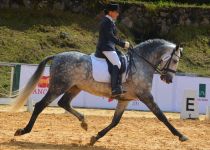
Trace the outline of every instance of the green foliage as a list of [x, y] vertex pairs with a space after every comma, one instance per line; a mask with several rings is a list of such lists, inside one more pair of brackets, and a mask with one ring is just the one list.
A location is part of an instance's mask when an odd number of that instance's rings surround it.
[[183, 46], [184, 50], [184, 54], [179, 66], [179, 71], [182, 72], [194, 73], [203, 76], [210, 76], [210, 72], [209, 67], [210, 69], [210, 26], [201, 26], [197, 27], [189, 26], [174, 26], [167, 35], [163, 35], [161, 36], [176, 43], [181, 43]]
[[196, 1], [186, 0], [185, 1], [179, 0], [176, 1], [172, 0], [110, 0], [113, 2], [124, 3], [128, 3], [143, 4], [149, 9], [154, 10], [158, 8], [165, 7], [193, 7], [206, 8], [210, 8], [210, 2], [208, 0], [198, 1], [200, 0]]
[[[27, 63], [38, 63], [46, 56], [65, 51], [78, 50], [85, 53], [91, 53], [95, 51], [98, 33], [97, 26], [98, 28], [98, 20], [93, 18], [77, 14], [73, 14], [66, 12], [50, 12], [21, 10], [23, 11], [0, 10], [0, 61]], [[208, 26], [199, 27], [176, 26], [170, 29], [170, 32], [166, 35], [160, 35], [158, 36], [176, 43], [184, 43], [184, 54], [179, 67], [179, 71], [184, 72], [190, 72], [206, 76], [210, 76], [210, 37], [210, 27]], [[134, 41], [134, 37], [126, 27], [119, 23], [118, 26], [120, 31], [120, 35], [126, 40], [128, 36], [130, 41]]]
[[9, 85], [10, 81], [10, 75], [11, 69], [10, 67], [6, 67], [0, 66], [0, 97], [7, 95], [9, 95], [10, 87], [10, 83]]
[[[1, 20], [0, 23], [0, 61], [4, 61], [26, 63], [36, 63], [43, 59], [45, 56], [65, 51], [76, 50], [82, 50], [83, 52], [90, 53], [94, 51], [97, 38], [97, 21], [85, 16], [72, 14], [68, 13], [56, 12], [51, 13], [42, 11], [43, 12], [25, 11], [15, 11], [1, 10], [0, 15]], [[60, 35], [63, 33], [68, 35], [64, 38]]]

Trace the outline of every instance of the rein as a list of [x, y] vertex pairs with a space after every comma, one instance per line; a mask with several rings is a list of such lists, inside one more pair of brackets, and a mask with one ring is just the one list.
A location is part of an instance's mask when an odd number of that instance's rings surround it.
[[158, 68], [159, 62], [158, 65], [155, 65], [153, 64], [144, 57], [145, 56], [140, 55], [134, 51], [134, 49], [132, 45], [128, 50], [128, 54], [127, 52], [129, 59], [129, 63], [128, 67], [130, 71], [131, 69], [131, 67], [133, 63], [135, 68], [136, 68], [135, 63], [133, 59], [133, 54], [135, 54], [140, 58], [144, 60], [146, 62], [157, 72], [161, 75], [165, 75], [168, 72], [176, 73], [176, 71], [169, 68], [169, 67], [171, 63], [171, 61], [174, 55], [178, 57], [179, 58], [180, 58], [179, 56], [175, 54], [175, 51], [179, 49], [179, 46], [176, 46], [176, 48], [174, 48], [170, 58], [166, 63], [162, 69]]

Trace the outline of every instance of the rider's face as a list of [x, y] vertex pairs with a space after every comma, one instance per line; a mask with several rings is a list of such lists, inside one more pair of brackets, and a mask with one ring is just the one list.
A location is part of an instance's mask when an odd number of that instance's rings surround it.
[[119, 12], [117, 11], [109, 11], [109, 16], [111, 16], [113, 20], [117, 20], [118, 16], [119, 16]]

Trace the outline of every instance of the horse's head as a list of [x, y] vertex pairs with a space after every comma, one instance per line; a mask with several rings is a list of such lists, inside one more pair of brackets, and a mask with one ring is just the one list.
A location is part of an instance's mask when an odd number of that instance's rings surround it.
[[161, 56], [160, 69], [161, 70], [163, 74], [160, 76], [161, 80], [162, 80], [169, 84], [170, 83], [172, 83], [172, 80], [177, 70], [178, 65], [180, 58], [182, 54], [183, 48], [182, 49], [179, 45], [174, 48], [172, 48], [170, 49], [172, 50], [168, 51]]
[[130, 48], [129, 52], [128, 54], [132, 56], [140, 58], [141, 59], [135, 59], [138, 60], [136, 61], [144, 59], [142, 60], [149, 65], [150, 65], [150, 69], [153, 69], [153, 71], [156, 71], [161, 74], [161, 80], [162, 80], [169, 84], [170, 83], [172, 83], [172, 80], [177, 70], [178, 65], [180, 58], [182, 54], [183, 48], [174, 44], [170, 42], [160, 39], [154, 39], [152, 40], [148, 40], [137, 45], [133, 48]]

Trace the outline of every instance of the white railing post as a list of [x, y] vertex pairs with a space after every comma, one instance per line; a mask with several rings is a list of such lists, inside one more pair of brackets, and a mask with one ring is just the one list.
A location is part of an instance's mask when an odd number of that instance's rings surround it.
[[10, 86], [9, 97], [12, 97], [13, 89], [13, 85], [14, 71], [14, 66], [12, 66], [11, 69], [10, 82]]

